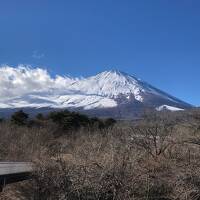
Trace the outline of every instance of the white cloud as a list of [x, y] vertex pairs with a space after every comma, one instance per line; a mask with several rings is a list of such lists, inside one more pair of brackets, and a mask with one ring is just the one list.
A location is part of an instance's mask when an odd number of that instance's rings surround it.
[[30, 66], [20, 65], [16, 68], [8, 66], [9, 65], [5, 65], [1, 67], [0, 68], [0, 98], [3, 99], [7, 99], [27, 94], [41, 92], [48, 92], [53, 90], [58, 92], [64, 90], [68, 86], [75, 81], [74, 79], [67, 77], [57, 76], [53, 79], [47, 71], [47, 70], [40, 68], [31, 68]]
[[32, 57], [36, 59], [40, 59], [46, 56], [45, 55], [44, 53], [40, 53], [37, 51], [33, 51]]

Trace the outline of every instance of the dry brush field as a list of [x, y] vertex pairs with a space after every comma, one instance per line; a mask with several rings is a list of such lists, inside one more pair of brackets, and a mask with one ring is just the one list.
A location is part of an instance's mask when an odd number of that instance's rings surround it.
[[62, 129], [56, 124], [50, 120], [40, 119], [36, 119], [42, 122], [29, 126], [25, 125], [21, 126], [13, 124], [9, 121], [5, 121], [0, 124], [0, 160], [32, 161], [35, 169], [31, 180], [7, 186], [0, 195], [0, 199], [11, 200], [15, 199], [36, 200], [196, 200], [200, 199], [200, 112], [199, 110], [176, 113], [152, 113], [145, 116], [142, 120], [135, 122], [117, 122], [114, 126], [103, 128], [99, 128], [95, 126], [81, 127], [77, 129], [66, 130]]

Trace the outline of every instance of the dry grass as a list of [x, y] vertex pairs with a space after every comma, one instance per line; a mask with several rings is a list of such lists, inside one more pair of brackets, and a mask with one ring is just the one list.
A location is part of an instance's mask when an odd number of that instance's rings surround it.
[[144, 200], [154, 200], [158, 199], [163, 200], [196, 200], [200, 199], [200, 149], [198, 127], [198, 121], [171, 123], [176, 120], [167, 118], [162, 119], [158, 118], [151, 120], [145, 120], [135, 126], [129, 126], [117, 125], [113, 128], [108, 130], [103, 130], [83, 129], [73, 133], [59, 138], [53, 138], [52, 127], [46, 128], [27, 128], [13, 127], [7, 124], [2, 124], [0, 128], [0, 146], [2, 159], [27, 160], [32, 160], [35, 164], [34, 180], [19, 184], [13, 186], [9, 186], [1, 195], [3, 200], [3, 195], [13, 194], [16, 199], [39, 200], [62, 200], [66, 199], [75, 200]]

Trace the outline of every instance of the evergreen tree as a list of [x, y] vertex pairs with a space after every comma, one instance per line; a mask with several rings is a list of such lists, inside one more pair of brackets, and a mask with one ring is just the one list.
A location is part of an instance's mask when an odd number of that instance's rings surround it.
[[42, 113], [38, 113], [36, 116], [36, 119], [40, 120], [44, 120], [44, 117]]
[[23, 113], [23, 110], [20, 110], [12, 114], [11, 118], [11, 122], [14, 124], [19, 125], [19, 126], [26, 125], [28, 120], [28, 113], [27, 115], [24, 111]]
[[112, 127], [113, 127], [116, 122], [116, 120], [112, 118], [107, 118], [104, 122], [105, 128]]

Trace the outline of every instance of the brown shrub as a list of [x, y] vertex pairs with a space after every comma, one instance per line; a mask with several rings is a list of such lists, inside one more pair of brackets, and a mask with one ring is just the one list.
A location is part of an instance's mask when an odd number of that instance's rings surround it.
[[35, 165], [34, 177], [32, 181], [18, 184], [12, 191], [17, 191], [18, 198], [27, 200], [32, 199], [37, 200], [41, 199], [56, 200], [68, 199], [73, 200], [122, 200], [126, 199], [135, 200], [141, 200], [145, 199], [152, 200], [187, 200], [200, 199], [200, 153], [199, 136], [196, 129], [193, 133], [191, 124], [198, 124], [196, 118], [191, 121], [178, 121], [167, 115], [163, 116], [153, 116], [152, 119], [147, 118], [133, 125], [124, 125], [121, 123], [113, 128], [104, 130], [92, 129], [81, 129], [68, 135], [57, 138], [52, 137], [53, 128], [39, 128], [15, 127], [5, 124], [0, 124], [0, 145], [2, 159], [23, 160], [32, 160]]

